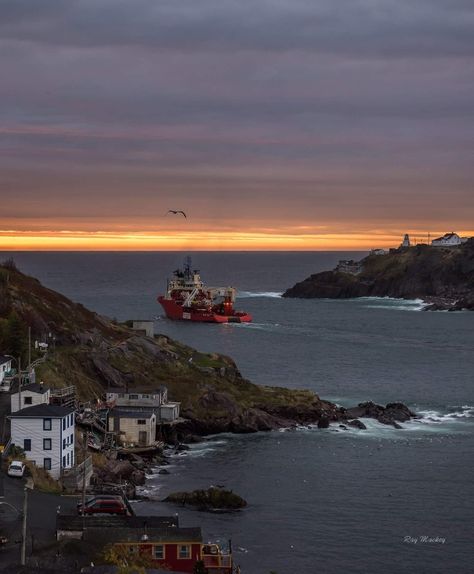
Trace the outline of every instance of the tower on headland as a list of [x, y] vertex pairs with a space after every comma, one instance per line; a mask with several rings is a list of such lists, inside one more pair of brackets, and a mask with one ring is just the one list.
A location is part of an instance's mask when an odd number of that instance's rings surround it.
[[400, 246], [400, 247], [405, 248], [409, 248], [411, 245], [409, 234], [408, 233], [404, 235], [404, 238]]

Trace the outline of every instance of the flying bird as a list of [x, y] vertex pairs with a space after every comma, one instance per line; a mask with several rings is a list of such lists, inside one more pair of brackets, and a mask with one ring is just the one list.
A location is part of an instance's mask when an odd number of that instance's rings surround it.
[[172, 209], [168, 210], [167, 214], [170, 213], [174, 214], [175, 215], [181, 214], [182, 215], [186, 218], [187, 218], [186, 213], [184, 211], [180, 210], [170, 210]]

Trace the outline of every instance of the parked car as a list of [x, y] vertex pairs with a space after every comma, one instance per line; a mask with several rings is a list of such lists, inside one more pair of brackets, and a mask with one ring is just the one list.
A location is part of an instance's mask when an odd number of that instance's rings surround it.
[[23, 477], [25, 472], [25, 464], [21, 461], [15, 461], [15, 460], [10, 463], [7, 473], [9, 476], [16, 477]]
[[87, 501], [83, 507], [81, 502], [76, 506], [79, 514], [84, 514], [88, 515], [95, 514], [110, 514], [127, 515], [127, 508], [121, 496], [103, 495], [105, 496], [98, 496]]

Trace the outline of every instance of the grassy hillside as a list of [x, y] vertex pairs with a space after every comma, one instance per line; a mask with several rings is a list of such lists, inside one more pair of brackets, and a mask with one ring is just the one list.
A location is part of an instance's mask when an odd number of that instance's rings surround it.
[[282, 388], [258, 386], [243, 378], [233, 360], [222, 355], [201, 353], [164, 335], [158, 335], [151, 339], [95, 313], [42, 285], [39, 281], [20, 272], [11, 261], [0, 266], [0, 353], [22, 355], [24, 365], [27, 357], [27, 330], [31, 326], [32, 340], [56, 341], [50, 347], [46, 360], [37, 369], [37, 374], [49, 386], [56, 387], [75, 384], [81, 399], [88, 400], [100, 397], [108, 386], [131, 388], [140, 386], [151, 389], [163, 384], [168, 387], [170, 399], [182, 402], [182, 414], [191, 420], [193, 432], [216, 432], [223, 430], [242, 432], [272, 428], [294, 421], [318, 420], [321, 415], [333, 417], [336, 406], [325, 402], [309, 391], [294, 391]]

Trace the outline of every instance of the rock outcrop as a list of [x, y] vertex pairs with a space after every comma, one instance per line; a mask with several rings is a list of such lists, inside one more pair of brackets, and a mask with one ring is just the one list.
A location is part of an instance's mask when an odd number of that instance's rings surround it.
[[247, 502], [241, 497], [231, 491], [215, 487], [211, 487], [206, 490], [195, 490], [191, 492], [177, 492], [169, 494], [163, 501], [179, 504], [183, 506], [187, 505], [192, 506], [199, 510], [206, 511], [215, 511], [217, 510], [232, 511], [241, 509], [247, 506]]
[[336, 269], [315, 274], [290, 288], [284, 293], [282, 297], [311, 298], [354, 298], [368, 296], [388, 297], [410, 299], [422, 299], [428, 303], [427, 310], [456, 310], [467, 309], [474, 310], [474, 237], [463, 244], [452, 248], [443, 248], [424, 245], [396, 250], [384, 255], [370, 255], [357, 263], [359, 272], [351, 273]]

